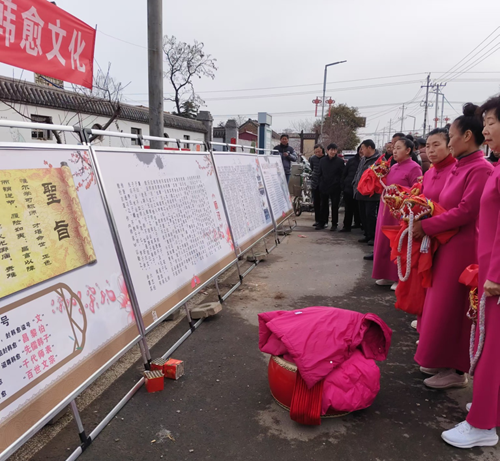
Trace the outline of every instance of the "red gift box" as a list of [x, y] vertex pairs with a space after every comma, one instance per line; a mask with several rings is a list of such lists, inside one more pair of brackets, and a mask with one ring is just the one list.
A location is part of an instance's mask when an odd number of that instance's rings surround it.
[[149, 393], [152, 393], [160, 391], [164, 389], [164, 379], [163, 372], [159, 370], [155, 370], [153, 371], [144, 371], [145, 383], [146, 388]]
[[179, 360], [174, 359], [170, 359], [164, 364], [163, 371], [165, 378], [176, 380], [184, 375], [184, 362]]

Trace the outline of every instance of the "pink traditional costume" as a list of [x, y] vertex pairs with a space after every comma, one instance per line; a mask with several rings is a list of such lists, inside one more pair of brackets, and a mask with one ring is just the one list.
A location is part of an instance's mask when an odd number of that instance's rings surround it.
[[457, 228], [458, 232], [449, 242], [439, 248], [434, 258], [432, 287], [427, 290], [422, 318], [420, 324], [420, 338], [415, 359], [418, 364], [427, 368], [449, 368], [468, 373], [470, 367], [469, 352], [469, 343], [471, 324], [466, 315], [469, 306], [468, 289], [459, 283], [460, 276], [466, 267], [477, 262], [477, 226], [480, 199], [486, 182], [493, 168], [485, 159], [482, 151], [477, 151], [458, 160], [449, 174], [444, 187], [439, 197], [439, 204], [448, 211], [438, 216], [423, 220], [422, 225], [423, 231], [430, 236]]
[[[435, 202], [440, 203], [439, 199], [441, 192], [450, 173], [456, 163], [456, 159], [450, 154], [447, 157], [437, 164], [433, 164], [431, 168], [424, 174], [423, 180], [422, 193], [429, 199]], [[418, 316], [417, 331], [420, 331], [421, 316]]]
[[[489, 429], [500, 426], [500, 343], [498, 335], [500, 331], [500, 306], [498, 305], [499, 297], [486, 297], [485, 324], [485, 341], [482, 353], [475, 370], [473, 393], [473, 404], [466, 421], [475, 428], [484, 429]], [[478, 289], [479, 300], [482, 296], [485, 280], [500, 284], [500, 168], [497, 167], [487, 182], [481, 199], [479, 219], [479, 236], [478, 247], [479, 269]]]
[[[395, 281], [398, 280], [397, 266], [390, 260], [391, 252], [390, 241], [383, 233], [382, 226], [398, 226], [399, 223], [391, 214], [383, 201], [381, 200], [377, 222], [374, 246], [374, 261], [372, 278], [377, 279], [383, 279]], [[384, 181], [387, 186], [395, 184], [410, 188], [416, 182], [418, 177], [422, 175], [422, 171], [420, 166], [410, 158], [403, 162], [394, 164], [391, 168], [389, 174], [385, 177]]]

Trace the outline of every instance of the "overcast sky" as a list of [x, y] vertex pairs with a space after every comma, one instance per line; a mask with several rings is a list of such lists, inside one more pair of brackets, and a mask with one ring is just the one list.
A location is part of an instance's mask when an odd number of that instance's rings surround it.
[[[417, 129], [422, 126], [423, 110], [419, 104], [426, 92], [420, 88], [429, 71], [433, 80], [457, 77], [444, 88], [445, 97], [455, 107], [445, 104], [444, 115], [454, 118], [462, 101], [480, 102], [500, 89], [500, 1], [440, 0], [254, 0], [250, 2], [237, 2], [229, 0], [186, 0], [182, 2], [163, 2], [164, 33], [187, 42], [204, 41], [206, 51], [217, 58], [218, 69], [215, 80], [202, 79], [196, 82], [196, 88], [217, 122], [238, 115], [256, 118], [257, 112], [265, 111], [273, 114], [273, 128], [278, 131], [292, 127], [297, 120], [314, 119], [313, 98], [321, 96], [324, 64], [345, 59], [347, 63], [329, 68], [327, 94], [337, 102], [359, 107], [361, 114], [368, 117], [367, 127], [361, 130], [361, 136], [388, 128], [390, 119], [394, 130], [401, 128], [401, 104], [410, 103], [405, 113], [415, 116]], [[126, 103], [147, 105], [147, 35], [146, 0], [57, 0], [57, 5], [98, 29], [95, 58], [103, 69], [111, 61], [113, 76], [123, 83], [131, 82], [125, 91]], [[497, 28], [496, 32], [463, 62], [473, 64], [492, 49], [498, 51], [462, 75], [453, 74], [441, 75], [451, 69]], [[1, 74], [12, 76], [14, 69], [2, 64]], [[413, 129], [413, 117], [403, 121], [406, 132]], [[172, 104], [166, 101], [165, 110], [173, 110]], [[24, 72], [24, 77], [32, 81], [32, 74]], [[16, 69], [13, 74], [18, 77], [22, 74]]]

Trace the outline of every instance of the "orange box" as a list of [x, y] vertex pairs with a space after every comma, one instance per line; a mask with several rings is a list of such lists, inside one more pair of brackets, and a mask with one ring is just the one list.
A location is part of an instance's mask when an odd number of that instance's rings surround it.
[[174, 359], [170, 359], [164, 364], [163, 371], [165, 378], [176, 380], [184, 375], [184, 362], [179, 360]]
[[143, 374], [145, 378], [145, 385], [148, 392], [152, 393], [160, 391], [164, 389], [164, 376], [162, 371], [158, 370], [152, 371], [144, 371]]

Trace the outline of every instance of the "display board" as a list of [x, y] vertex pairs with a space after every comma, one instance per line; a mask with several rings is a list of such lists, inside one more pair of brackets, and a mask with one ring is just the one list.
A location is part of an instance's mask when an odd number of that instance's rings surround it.
[[166, 153], [162, 151], [102, 148], [96, 148], [95, 152], [103, 180], [107, 198], [117, 227], [146, 328], [150, 327], [201, 286], [237, 260], [227, 218], [225, 214], [212, 159], [209, 153], [199, 152]]
[[139, 335], [93, 170], [89, 158], [89, 151], [77, 147], [45, 148], [33, 147], [0, 147], [0, 417], [0, 454], [23, 439], [27, 432], [41, 425], [95, 378], [104, 369], [139, 339]]
[[274, 219], [277, 225], [287, 218], [293, 211], [287, 181], [280, 156], [269, 156], [259, 156], [259, 160], [272, 211]]
[[239, 253], [243, 252], [260, 239], [269, 233], [274, 227], [269, 206], [261, 171], [259, 165], [259, 159], [257, 155], [253, 154], [220, 153], [214, 152], [215, 163], [231, 226], [236, 247]]

